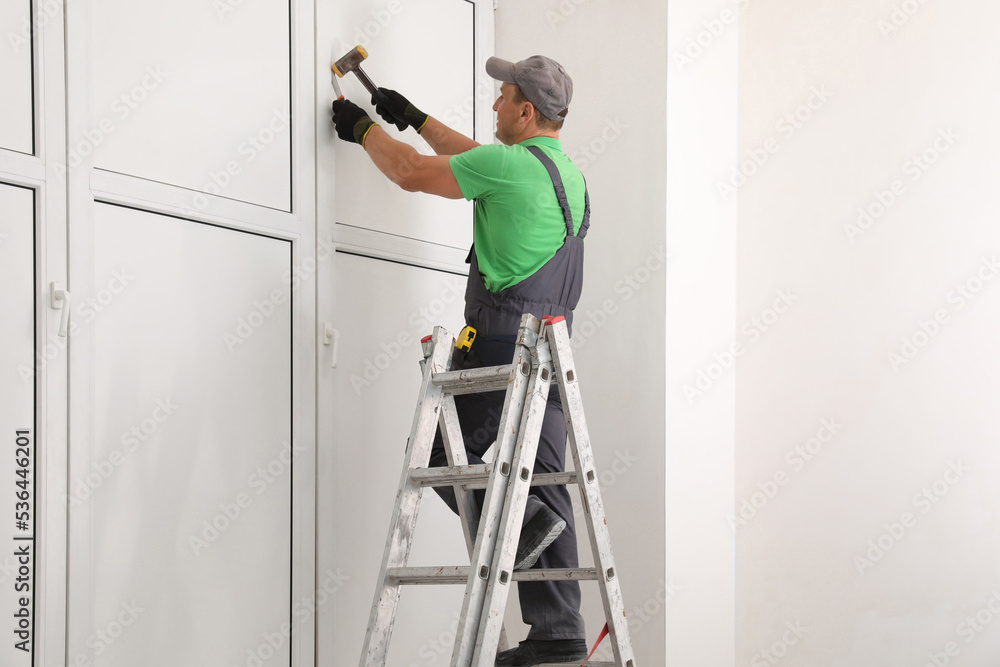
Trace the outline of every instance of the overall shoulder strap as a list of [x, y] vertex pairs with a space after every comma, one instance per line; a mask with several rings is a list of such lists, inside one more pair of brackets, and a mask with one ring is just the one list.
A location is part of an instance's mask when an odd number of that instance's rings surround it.
[[[537, 146], [530, 146], [526, 148], [541, 162], [550, 176], [566, 223], [568, 236], [575, 236], [572, 215], [561, 176], [554, 162]], [[585, 184], [585, 212], [579, 235], [580, 239], [584, 237], [589, 227], [590, 208], [589, 197]]]

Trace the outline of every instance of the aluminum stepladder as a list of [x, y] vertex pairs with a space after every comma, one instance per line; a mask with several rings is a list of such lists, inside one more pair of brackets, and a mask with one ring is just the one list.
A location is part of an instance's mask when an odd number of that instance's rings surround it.
[[[503, 632], [503, 619], [511, 581], [567, 580], [594, 580], [598, 581], [615, 662], [588, 662], [591, 667], [635, 667], [621, 591], [615, 565], [565, 320], [560, 317], [540, 320], [527, 313], [522, 318], [511, 364], [464, 370], [450, 370], [455, 338], [440, 327], [422, 341], [424, 355], [421, 390], [407, 445], [404, 464], [363, 649], [360, 667], [385, 667], [391, 633], [402, 585], [461, 584], [466, 586], [450, 667], [492, 667]], [[595, 564], [593, 568], [512, 570], [530, 485], [578, 484]], [[470, 566], [407, 567], [408, 558], [423, 488], [453, 485], [470, 555]], [[453, 396], [460, 394], [507, 390], [498, 430], [493, 462], [483, 465], [468, 465]], [[575, 470], [561, 473], [532, 474], [549, 388], [554, 380], [559, 386]], [[439, 423], [448, 457], [448, 466], [428, 468], [432, 445]], [[471, 490], [486, 488], [481, 516]]]

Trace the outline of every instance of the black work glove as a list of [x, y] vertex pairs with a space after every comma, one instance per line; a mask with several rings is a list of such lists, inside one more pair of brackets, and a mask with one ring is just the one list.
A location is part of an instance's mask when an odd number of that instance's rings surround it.
[[333, 102], [332, 107], [333, 114], [332, 121], [334, 122], [337, 134], [340, 139], [364, 145], [364, 139], [370, 128], [376, 124], [365, 111], [352, 102], [346, 99], [338, 99]]
[[415, 107], [409, 100], [394, 90], [379, 87], [378, 94], [373, 94], [371, 101], [377, 113], [387, 122], [395, 124], [400, 131], [405, 130], [407, 126], [411, 126], [419, 132], [427, 121], [429, 116]]

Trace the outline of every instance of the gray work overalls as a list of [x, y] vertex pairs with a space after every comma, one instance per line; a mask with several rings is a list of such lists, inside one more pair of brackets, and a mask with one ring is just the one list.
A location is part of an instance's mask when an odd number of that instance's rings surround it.
[[[561, 177], [554, 163], [535, 145], [527, 148], [543, 164], [551, 177], [567, 228], [565, 242], [550, 260], [532, 275], [519, 283], [496, 293], [488, 292], [479, 270], [474, 246], [469, 255], [470, 269], [466, 293], [465, 322], [477, 329], [477, 336], [471, 353], [455, 352], [453, 367], [462, 369], [511, 363], [513, 356], [514, 342], [522, 313], [529, 312], [537, 317], [564, 316], [571, 333], [573, 312], [582, 292], [584, 239], [589, 227], [589, 195], [585, 189], [585, 211], [579, 234], [575, 234], [572, 215]], [[585, 639], [584, 621], [579, 612], [581, 597], [578, 581], [548, 581], [544, 582], [519, 582], [518, 590], [523, 622], [531, 627], [527, 640]], [[496, 437], [504, 399], [502, 392], [456, 396], [456, 405], [470, 464], [478, 464]], [[570, 495], [565, 486], [533, 487], [525, 513], [525, 522], [538, 510], [540, 499], [566, 521], [567, 527], [542, 554], [534, 568], [578, 568], [577, 543]], [[534, 469], [536, 473], [562, 472], [565, 464], [566, 426], [557, 387], [553, 384], [544, 417]], [[440, 431], [434, 442], [430, 463], [431, 467], [448, 465]], [[457, 514], [454, 491], [449, 487], [434, 487], [436, 491]], [[481, 508], [484, 491], [476, 494]]]

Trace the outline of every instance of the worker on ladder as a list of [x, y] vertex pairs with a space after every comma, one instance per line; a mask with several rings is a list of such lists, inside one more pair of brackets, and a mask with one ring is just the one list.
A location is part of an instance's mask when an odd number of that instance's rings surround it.
[[[455, 350], [452, 369], [510, 364], [522, 312], [542, 316], [564, 316], [571, 331], [573, 311], [580, 298], [583, 276], [584, 239], [589, 225], [589, 199], [583, 175], [562, 150], [559, 134], [572, 97], [572, 81], [562, 66], [548, 57], [534, 56], [515, 63], [495, 58], [488, 59], [485, 71], [502, 86], [493, 108], [497, 115], [496, 137], [502, 144], [481, 145], [422, 112], [398, 92], [381, 87], [371, 100], [380, 116], [401, 131], [412, 126], [434, 149], [436, 156], [421, 155], [409, 145], [395, 139], [358, 106], [344, 98], [333, 103], [333, 120], [339, 138], [361, 144], [379, 170], [402, 188], [449, 198], [474, 200], [474, 242], [467, 261], [471, 264], [466, 292], [465, 321], [478, 332], [470, 351]], [[583, 661], [587, 655], [579, 582], [567, 581], [518, 582], [522, 619], [531, 629], [518, 647], [498, 653], [496, 665], [528, 665]], [[526, 507], [514, 567], [575, 568], [579, 565], [571, 499], [565, 486], [533, 486]], [[455, 400], [470, 465], [483, 462], [481, 458], [495, 439], [503, 404], [503, 392], [457, 396]], [[566, 426], [556, 385], [551, 388], [534, 468], [534, 473], [562, 472], [565, 464]], [[431, 456], [431, 466], [448, 465], [440, 431]], [[453, 488], [441, 487], [434, 489], [457, 512]]]

